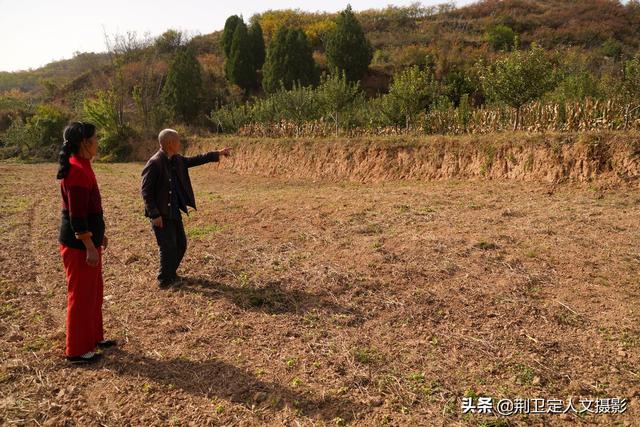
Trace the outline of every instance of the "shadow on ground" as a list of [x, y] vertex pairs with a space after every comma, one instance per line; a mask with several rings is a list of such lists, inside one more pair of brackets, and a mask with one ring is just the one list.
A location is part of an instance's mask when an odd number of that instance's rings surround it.
[[239, 287], [227, 285], [223, 283], [200, 277], [184, 278], [183, 283], [175, 291], [191, 292], [196, 293], [212, 298], [224, 298], [241, 308], [245, 310], [260, 311], [270, 314], [282, 314], [287, 313], [302, 314], [314, 310], [318, 310], [351, 318], [353, 325], [360, 323], [363, 318], [362, 313], [352, 307], [344, 307], [339, 304], [329, 295], [324, 295], [298, 290], [286, 289], [280, 282], [274, 281], [268, 282], [264, 285]]
[[347, 422], [355, 419], [365, 409], [363, 405], [344, 398], [329, 396], [318, 397], [309, 392], [295, 390], [277, 383], [261, 380], [243, 369], [220, 360], [191, 360], [184, 358], [177, 358], [166, 360], [158, 360], [147, 356], [129, 353], [121, 349], [114, 349], [101, 367], [112, 370], [119, 375], [135, 377], [145, 377], [154, 382], [182, 390], [187, 393], [209, 399], [220, 398], [251, 408], [255, 406], [263, 408], [265, 413], [278, 411], [288, 406], [299, 415], [322, 420], [337, 422], [342, 419]]

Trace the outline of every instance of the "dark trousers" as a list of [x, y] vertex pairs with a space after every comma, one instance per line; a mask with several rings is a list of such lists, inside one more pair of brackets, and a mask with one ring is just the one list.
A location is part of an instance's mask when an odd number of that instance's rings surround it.
[[160, 260], [160, 266], [157, 278], [160, 282], [174, 279], [176, 276], [176, 271], [182, 260], [187, 248], [187, 241], [181, 216], [180, 219], [167, 219], [163, 218], [163, 228], [152, 226], [154, 231], [159, 248]]

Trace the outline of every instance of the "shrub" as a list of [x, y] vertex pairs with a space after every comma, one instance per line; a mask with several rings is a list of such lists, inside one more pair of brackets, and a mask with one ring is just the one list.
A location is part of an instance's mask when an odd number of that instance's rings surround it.
[[515, 47], [516, 39], [516, 35], [514, 31], [509, 27], [505, 25], [500, 24], [490, 28], [487, 32], [487, 40], [491, 48], [495, 51], [504, 51], [513, 49]]
[[425, 111], [427, 107], [431, 104], [435, 96], [437, 88], [434, 78], [430, 71], [422, 71], [417, 66], [413, 66], [399, 73], [395, 76], [390, 88], [389, 93], [383, 97], [382, 108], [383, 113], [393, 125], [399, 125], [403, 121], [406, 129], [414, 123], [419, 113]]
[[62, 141], [62, 135], [64, 128], [68, 122], [70, 117], [68, 112], [58, 107], [48, 104], [41, 104], [36, 107], [35, 113], [24, 121], [19, 118], [15, 118], [7, 130], [4, 137], [5, 144], [9, 149], [5, 151], [5, 155], [16, 156], [23, 158], [30, 158], [46, 160], [53, 160], [56, 156]]
[[118, 111], [116, 93], [112, 90], [98, 92], [95, 99], [86, 99], [84, 103], [84, 113], [87, 120], [96, 125], [99, 133], [99, 145], [101, 158], [108, 161], [124, 160], [128, 157], [132, 150], [129, 140], [134, 134], [133, 130], [124, 123], [124, 119]]

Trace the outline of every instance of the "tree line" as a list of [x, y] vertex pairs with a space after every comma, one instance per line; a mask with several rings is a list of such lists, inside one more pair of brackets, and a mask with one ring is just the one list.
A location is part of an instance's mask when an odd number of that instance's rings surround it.
[[[610, 73], [594, 74], [579, 55], [572, 56], [571, 50], [553, 51], [543, 49], [534, 43], [526, 48], [521, 47], [518, 32], [504, 24], [490, 26], [485, 33], [487, 45], [494, 53], [489, 60], [480, 60], [465, 68], [453, 68], [443, 75], [435, 55], [427, 53], [412, 65], [395, 72], [387, 90], [373, 93], [361, 83], [372, 76], [370, 67], [375, 52], [352, 8], [348, 7], [330, 22], [322, 21], [322, 29], [315, 33], [295, 25], [269, 26], [270, 38], [266, 39], [260, 19], [254, 16], [247, 25], [240, 16], [229, 16], [218, 42], [222, 61], [203, 50], [203, 40], [172, 29], [154, 39], [139, 39], [132, 34], [116, 37], [109, 42], [109, 65], [103, 75], [109, 76], [103, 88], [92, 92], [86, 80], [98, 73], [81, 75], [64, 90], [49, 82], [45, 86], [48, 101], [34, 106], [29, 100], [0, 96], [0, 157], [14, 156], [51, 158], [56, 152], [59, 132], [71, 116], [80, 116], [97, 123], [101, 130], [101, 151], [107, 159], [126, 159], [136, 140], [150, 137], [165, 125], [190, 127], [187, 131], [235, 132], [251, 124], [292, 123], [300, 129], [305, 123], [317, 121], [330, 125], [335, 133], [356, 128], [435, 129], [425, 125], [427, 116], [442, 118], [445, 111], [460, 119], [461, 128], [466, 129], [466, 117], [487, 105], [502, 105], [513, 110], [512, 130], [521, 128], [520, 111], [532, 102], [568, 102], [587, 99], [616, 99], [628, 106], [621, 118], [626, 125], [637, 119], [636, 101], [640, 92], [640, 57], [624, 58], [619, 44], [614, 41], [603, 44], [602, 53]], [[63, 106], [55, 102], [65, 90], [69, 105]], [[217, 66], [221, 71], [220, 76], [212, 72]]]

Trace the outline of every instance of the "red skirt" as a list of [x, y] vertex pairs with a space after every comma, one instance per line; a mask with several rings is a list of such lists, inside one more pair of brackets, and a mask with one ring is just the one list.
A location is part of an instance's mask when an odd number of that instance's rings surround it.
[[102, 248], [97, 248], [99, 255], [99, 264], [93, 268], [86, 263], [86, 251], [61, 245], [60, 249], [66, 274], [67, 290], [66, 343], [66, 356], [71, 357], [78, 356], [94, 350], [98, 342], [103, 340], [102, 306], [103, 300], [102, 259]]

